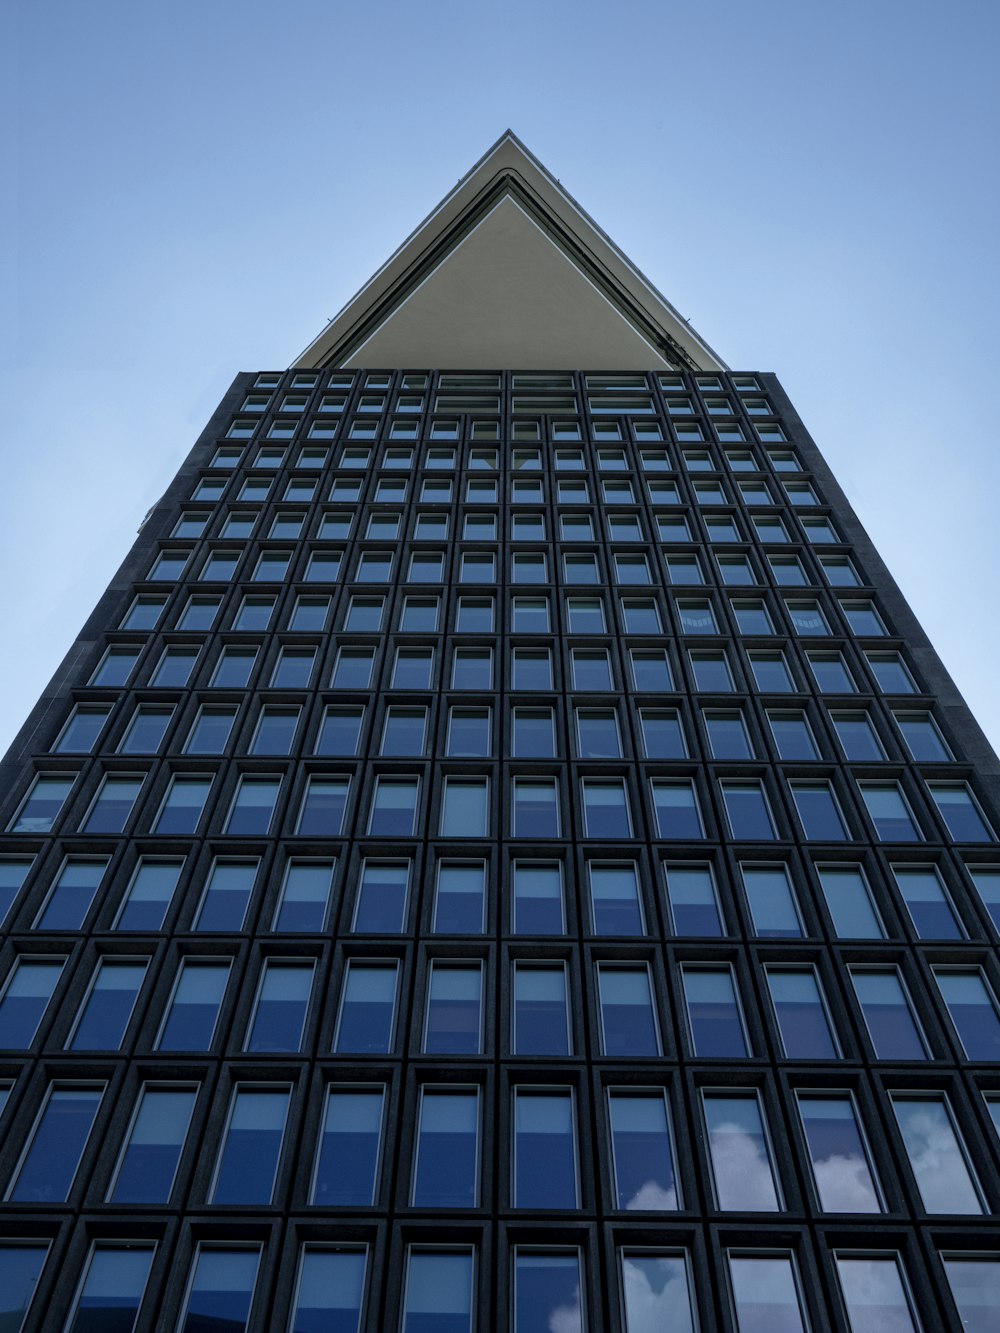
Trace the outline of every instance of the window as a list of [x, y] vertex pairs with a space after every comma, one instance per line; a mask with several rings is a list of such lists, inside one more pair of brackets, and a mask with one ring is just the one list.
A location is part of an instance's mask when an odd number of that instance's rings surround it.
[[449, 757], [488, 757], [491, 752], [491, 710], [486, 706], [472, 707], [451, 706], [449, 716], [446, 752]]
[[401, 1333], [422, 1333], [434, 1329], [446, 1333], [472, 1333], [474, 1317], [474, 1253], [467, 1249], [452, 1249], [446, 1250], [410, 1247], [407, 1254], [407, 1269]]
[[561, 836], [557, 779], [553, 778], [532, 779], [516, 776], [512, 783], [512, 836], [523, 838], [557, 838]]
[[762, 693], [786, 693], [793, 692], [795, 687], [783, 654], [779, 651], [768, 651], [756, 650], [747, 653], [757, 690]]
[[408, 895], [410, 865], [409, 861], [381, 861], [365, 860], [362, 867], [353, 926], [354, 932], [365, 934], [399, 934], [404, 929]]
[[651, 785], [658, 837], [673, 840], [701, 839], [705, 836], [695, 789], [692, 780], [653, 780]]
[[788, 599], [785, 603], [794, 634], [805, 637], [816, 636], [827, 636], [831, 633], [819, 601], [803, 599], [794, 600]]
[[755, 934], [758, 938], [797, 938], [804, 933], [786, 865], [753, 865], [741, 863], [740, 869]]
[[440, 822], [440, 835], [455, 837], [487, 837], [489, 832], [489, 779], [485, 777], [479, 778], [462, 778], [450, 776], [445, 778], [443, 789]]
[[874, 606], [870, 601], [841, 601], [841, 608], [848, 623], [853, 633], [859, 636], [885, 636], [886, 628]]
[[893, 783], [858, 782], [860, 791], [878, 838], [883, 841], [920, 841], [922, 836], [915, 823], [898, 785]]
[[314, 836], [328, 838], [342, 833], [350, 782], [350, 778], [324, 777], [313, 775], [307, 778], [295, 831], [300, 836]]
[[81, 831], [88, 833], [121, 833], [128, 821], [143, 784], [143, 776], [135, 775], [105, 776], [92, 805], [81, 826]]
[[482, 1049], [482, 964], [448, 964], [434, 961], [430, 969], [423, 1049], [427, 1054], [479, 1054]]
[[707, 599], [678, 599], [675, 604], [682, 634], [689, 635], [716, 635], [719, 631], [712, 603]]
[[109, 858], [89, 859], [71, 856], [64, 861], [35, 924], [35, 930], [80, 930], [92, 904], [97, 889], [107, 868]]
[[312, 674], [316, 653], [316, 648], [298, 648], [282, 647], [279, 651], [269, 684], [271, 688], [304, 688], [308, 686]]
[[411, 1203], [417, 1207], [448, 1208], [475, 1208], [478, 1203], [478, 1167], [479, 1095], [477, 1089], [423, 1087], [420, 1092], [417, 1137]]
[[330, 597], [316, 597], [298, 596], [295, 601], [289, 625], [290, 631], [301, 632], [313, 631], [321, 632], [325, 629], [330, 605]]
[[768, 561], [774, 581], [778, 586], [799, 587], [806, 586], [809, 581], [801, 562], [798, 556], [770, 555]]
[[738, 839], [750, 840], [761, 839], [774, 839], [776, 834], [762, 785], [759, 781], [749, 781], [743, 782], [728, 780], [719, 783], [732, 837]]
[[[662, 1090], [639, 1091], [632, 1089], [614, 1089], [608, 1094], [613, 1176], [616, 1208], [629, 1211], [671, 1211], [680, 1207], [680, 1192], [675, 1170], [671, 1131], [665, 1096]], [[641, 1323], [629, 1326], [641, 1329]]]
[[347, 965], [333, 1050], [338, 1054], [349, 1053], [377, 1054], [391, 1051], [394, 1038], [396, 1000], [398, 985], [398, 962], [361, 962], [351, 959]]
[[551, 758], [555, 753], [555, 738], [552, 708], [535, 708], [515, 707], [512, 711], [511, 738], [512, 754], [518, 758], [534, 757]]
[[[515, 584], [544, 584], [547, 580], [546, 558], [544, 553], [526, 552], [518, 552], [511, 556], [511, 581]], [[476, 581], [495, 581], [493, 556], [484, 557], [465, 553], [463, 557], [463, 581], [470, 581], [466, 576], [466, 569], [471, 568], [483, 571], [476, 574]]]
[[141, 857], [128, 887], [115, 922], [115, 929], [123, 931], [157, 931], [161, 929], [166, 912], [178, 883], [183, 862], [175, 860], [166, 860], [153, 857]]
[[654, 1057], [662, 1054], [648, 965], [630, 966], [598, 964], [597, 972], [601, 1025], [602, 1053], [607, 1056], [624, 1057]]
[[650, 1333], [659, 1325], [664, 1329], [676, 1328], [679, 1333], [688, 1333], [696, 1328], [687, 1255], [682, 1251], [652, 1250], [632, 1250], [624, 1249], [619, 1250], [624, 1314], [624, 1333]]
[[581, 780], [581, 788], [584, 817], [584, 836], [589, 837], [611, 839], [632, 838], [633, 832], [625, 779], [606, 779], [586, 778]]
[[[520, 633], [548, 633], [550, 629], [549, 607], [547, 598], [543, 597], [532, 598], [520, 596], [512, 598], [511, 611], [511, 630]], [[600, 613], [600, 602], [597, 606]]]
[[[156, 626], [168, 598], [161, 594], [136, 596], [119, 627], [124, 630], [151, 630]], [[200, 629], [205, 626], [192, 626]]]
[[702, 711], [712, 757], [718, 760], [742, 760], [754, 758], [742, 713], [740, 710], [707, 709]]
[[670, 759], [686, 757], [687, 751], [679, 714], [676, 709], [657, 709], [645, 708], [639, 710], [639, 715], [645, 754], [648, 759]]
[[914, 1016], [909, 999], [897, 970], [893, 968], [876, 968], [854, 967], [849, 969], [854, 988], [877, 1060], [922, 1060], [929, 1058], [926, 1043]]
[[667, 655], [663, 649], [629, 649], [633, 681], [637, 691], [660, 692], [668, 692], [675, 689]]
[[920, 939], [963, 939], [963, 933], [935, 866], [892, 865], [891, 869], [917, 935]]
[[268, 1205], [272, 1200], [291, 1094], [289, 1087], [260, 1087], [245, 1084], [236, 1086], [230, 1105], [228, 1118], [209, 1199], [214, 1204]]
[[898, 652], [868, 652], [865, 656], [881, 691], [886, 694], [911, 694], [916, 692], [916, 685]]
[[328, 912], [334, 863], [330, 861], [293, 861], [287, 867], [272, 928], [277, 932], [302, 933], [315, 933], [323, 930]]
[[403, 597], [403, 613], [400, 617], [400, 629], [405, 633], [435, 633], [437, 628], [437, 608], [440, 604], [436, 597]]
[[513, 1316], [512, 1333], [544, 1333], [565, 1323], [566, 1330], [582, 1330], [586, 1327], [582, 1293], [585, 1289], [579, 1250], [547, 1250], [518, 1246], [514, 1252]]
[[117, 1204], [165, 1204], [169, 1202], [197, 1097], [198, 1087], [164, 1083], [146, 1083], [142, 1087], [107, 1197], [109, 1202]]
[[342, 1327], [348, 1333], [355, 1333], [360, 1324], [365, 1292], [367, 1265], [367, 1249], [360, 1247], [308, 1245], [302, 1247], [290, 1333], [307, 1333], [313, 1329]]
[[483, 597], [461, 596], [458, 600], [455, 630], [461, 633], [492, 633], [494, 624], [494, 602], [492, 597]]
[[951, 752], [944, 742], [930, 713], [905, 712], [895, 711], [894, 717], [912, 758], [918, 762], [946, 762], [952, 758]]
[[871, 900], [867, 884], [860, 869], [856, 867], [838, 867], [831, 866], [818, 868], [819, 877], [838, 938], [862, 938], [879, 939], [884, 938], [884, 932]]
[[722, 583], [728, 586], [751, 586], [761, 582], [756, 573], [748, 556], [744, 555], [718, 556], [718, 564]]
[[564, 963], [543, 964], [517, 962], [513, 969], [513, 998], [511, 1048], [515, 1055], [569, 1056], [572, 1052], [572, 1035], [568, 1008], [566, 967]]
[[805, 837], [810, 840], [843, 841], [847, 839], [848, 833], [830, 783], [826, 781], [792, 781], [789, 785], [798, 815]]
[[856, 689], [855, 684], [839, 652], [810, 652], [806, 655], [818, 687], [821, 693], [854, 693]]
[[88, 1142], [105, 1090], [105, 1084], [57, 1083], [50, 1086], [40, 1113], [31, 1130], [25, 1150], [16, 1168], [13, 1180], [6, 1197], [11, 1202], [56, 1204], [66, 1202], [72, 1189], [81, 1158]]
[[259, 754], [288, 755], [292, 749], [301, 710], [297, 707], [264, 706], [261, 711], [250, 748], [250, 754]]
[[630, 862], [622, 864], [591, 862], [588, 868], [593, 932], [598, 935], [640, 936], [645, 934], [645, 928], [636, 865]]
[[387, 708], [383, 729], [380, 754], [387, 756], [414, 755], [422, 755], [424, 751], [427, 711], [425, 707], [408, 707], [395, 706]]
[[177, 1333], [201, 1333], [207, 1327], [222, 1323], [228, 1333], [245, 1333], [248, 1326], [260, 1260], [261, 1247], [257, 1245], [225, 1246], [198, 1243], [182, 1317]]
[[311, 961], [279, 960], [268, 958], [265, 962], [243, 1050], [250, 1052], [296, 1052], [300, 1050], [310, 997], [315, 964]]
[[312, 552], [309, 558], [303, 578], [307, 582], [331, 583], [336, 581], [340, 570], [342, 555], [338, 552]]
[[770, 727], [780, 759], [787, 761], [815, 760], [820, 757], [814, 738], [805, 713], [769, 710], [767, 715]]
[[710, 693], [727, 693], [733, 691], [733, 681], [725, 651], [721, 650], [699, 650], [688, 651], [695, 688], [699, 691]]
[[259, 861], [217, 861], [213, 863], [193, 926], [196, 931], [219, 932], [238, 932], [242, 930], [259, 866]]
[[68, 1045], [70, 1050], [116, 1050], [120, 1048], [148, 966], [147, 960], [111, 958], [101, 958], [98, 963]]
[[672, 863], [664, 866], [667, 903], [672, 933], [679, 936], [695, 936], [718, 937], [724, 933], [713, 875], [710, 865]]
[[[1000, 870], [992, 867], [981, 867], [968, 865], [966, 868], [995, 927], [1000, 931]], [[2, 872], [2, 864], [0, 864], [0, 872]]]
[[50, 831], [72, 787], [75, 775], [42, 774], [37, 777], [11, 823], [10, 831], [16, 833], [45, 833]]
[[998, 1061], [1000, 1057], [1000, 1019], [995, 998], [979, 969], [964, 969], [937, 967], [932, 969], [939, 989], [966, 1056], [971, 1061]]
[[223, 959], [188, 959], [182, 961], [156, 1046], [160, 1051], [208, 1051], [212, 1045], [221, 1005], [231, 970], [231, 961]]
[[767, 1252], [744, 1253], [729, 1250], [728, 1262], [738, 1333], [755, 1333], [759, 1330], [778, 1330], [782, 1333], [806, 1333], [807, 1326], [803, 1312], [801, 1296], [793, 1256], [787, 1253]]
[[0, 1048], [11, 1050], [27, 1050], [31, 1045], [64, 968], [65, 959], [28, 956], [21, 956], [16, 959], [0, 996]]
[[941, 1258], [952, 1296], [963, 1328], [972, 1333], [989, 1333], [989, 1324], [996, 1309], [1000, 1307], [1000, 1259], [994, 1252], [959, 1255], [942, 1254]]
[[570, 653], [572, 669], [573, 688], [577, 690], [601, 692], [609, 692], [612, 688], [611, 670], [608, 650], [603, 648], [596, 649], [573, 648]]
[[332, 1085], [327, 1093], [309, 1201], [314, 1205], [329, 1207], [371, 1206], [376, 1200], [380, 1164], [385, 1095], [385, 1088], [368, 1086], [355, 1087]]
[[95, 686], [120, 686], [126, 683], [141, 652], [141, 648], [130, 645], [108, 647], [88, 683]]
[[727, 967], [705, 968], [682, 967], [682, 976], [690, 1040], [695, 1055], [725, 1058], [746, 1058], [751, 1055], [731, 970]]
[[[622, 617], [626, 632], [632, 634], [661, 634], [663, 628], [657, 604], [652, 598], [621, 598]], [[600, 603], [596, 601], [592, 604], [597, 613], [592, 620], [583, 621], [578, 627], [574, 622], [571, 603], [570, 627], [571, 631], [590, 632], [604, 632], [604, 618]]]
[[408, 837], [414, 834], [419, 793], [419, 778], [391, 778], [380, 776], [376, 777], [369, 816], [367, 832], [369, 836], [396, 837]]
[[796, 1092], [796, 1100], [806, 1140], [815, 1188], [823, 1212], [880, 1213], [883, 1207], [868, 1149], [851, 1094], [847, 1092]]
[[[492, 648], [455, 648], [452, 669], [452, 688], [462, 690], [489, 690], [492, 685]], [[517, 681], [517, 652], [515, 652], [514, 688], [519, 688]], [[548, 656], [546, 651], [544, 655], [546, 662]]]
[[203, 705], [199, 709], [184, 748], [185, 754], [207, 754], [218, 755], [225, 752], [238, 711], [237, 705], [221, 705], [215, 706]]
[[[94, 748], [107, 718], [112, 711], [110, 703], [105, 705], [77, 705], [59, 736], [53, 750], [57, 753], [90, 753]], [[168, 709], [165, 714], [168, 719], [172, 710]]]
[[280, 777], [251, 777], [243, 775], [240, 779], [230, 808], [224, 832], [232, 836], [265, 836], [270, 828], [281, 783]]
[[558, 863], [515, 862], [513, 868], [513, 891], [512, 932], [520, 935], [563, 935], [566, 929], [561, 871]]
[[360, 706], [328, 707], [323, 714], [314, 747], [314, 754], [323, 756], [352, 755], [357, 753], [359, 738], [364, 715], [364, 708]]
[[343, 647], [338, 650], [331, 681], [331, 686], [336, 689], [365, 689], [369, 687], [375, 652], [375, 647]]
[[210, 683], [212, 688], [245, 689], [248, 684], [252, 668], [257, 655], [257, 647], [235, 647], [230, 645], [223, 647]]
[[852, 762], [880, 761], [885, 759], [885, 754], [871, 718], [867, 712], [832, 712], [830, 716], [846, 758]]
[[925, 1211], [930, 1214], [955, 1214], [978, 1215], [984, 1211], [981, 1195], [947, 1100], [943, 1094], [927, 1093], [918, 1094], [890, 1093], [890, 1099], [909, 1162]]
[[486, 864], [481, 861], [444, 861], [438, 865], [434, 903], [432, 929], [435, 934], [481, 934], [485, 927], [485, 898]]
[[[688, 555], [672, 554], [665, 557], [667, 572], [668, 582], [675, 585], [699, 585], [705, 582], [699, 559], [696, 554]], [[644, 582], [650, 582], [647, 576]]]
[[519, 1208], [574, 1209], [579, 1207], [573, 1095], [570, 1089], [517, 1088], [514, 1092], [513, 1206]]
[[[568, 597], [566, 603], [568, 629], [572, 633], [589, 633], [602, 634], [607, 631], [603, 606], [600, 598]], [[659, 632], [658, 628], [652, 631], [645, 631], [630, 628], [630, 632]], [[627, 626], [629, 619], [629, 613], [626, 609], [625, 615]], [[653, 612], [655, 617], [655, 604], [649, 603], [653, 608]], [[656, 617], [657, 626], [660, 624]]]
[[967, 785], [938, 782], [928, 782], [928, 789], [948, 830], [950, 837], [956, 842], [995, 842], [994, 835], [982, 815]]
[[577, 553], [568, 553], [563, 555], [564, 581], [568, 584], [582, 584], [595, 585], [601, 581], [599, 574], [596, 555], [592, 553]]
[[796, 1060], [836, 1060], [840, 1054], [816, 973], [812, 967], [784, 967], [772, 966], [765, 968], [771, 999], [777, 1020], [783, 1051], [786, 1058]]
[[153, 1244], [97, 1242], [92, 1246], [81, 1285], [75, 1301], [72, 1321], [67, 1327], [67, 1333], [86, 1333], [98, 1326], [111, 1327], [132, 1333], [142, 1303], [155, 1249]]
[[702, 1096], [713, 1182], [717, 1205], [722, 1210], [765, 1212], [778, 1212], [781, 1206], [772, 1154], [759, 1096], [752, 1092], [705, 1091]]
[[[211, 550], [208, 555], [200, 571], [199, 578], [204, 581], [228, 582], [232, 580], [240, 558], [240, 552], [225, 550]], [[254, 575], [255, 580], [270, 577], [267, 573], [261, 573], [262, 563], [267, 559], [262, 556]], [[280, 578], [280, 573], [273, 577]], [[266, 569], [266, 563], [262, 566]]]

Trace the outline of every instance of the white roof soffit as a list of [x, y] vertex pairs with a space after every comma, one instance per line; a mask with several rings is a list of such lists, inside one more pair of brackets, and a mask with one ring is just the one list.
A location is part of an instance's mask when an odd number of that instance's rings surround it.
[[652, 370], [684, 365], [702, 370], [726, 369], [724, 363], [510, 131], [506, 132], [294, 362], [294, 367], [594, 370]]

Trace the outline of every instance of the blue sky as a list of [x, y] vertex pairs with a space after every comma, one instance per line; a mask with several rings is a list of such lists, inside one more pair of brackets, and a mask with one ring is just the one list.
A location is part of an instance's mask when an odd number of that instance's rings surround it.
[[0, 211], [0, 383], [6, 408], [0, 439], [0, 625], [0, 753], [15, 733], [236, 371], [286, 366], [508, 124], [733, 368], [776, 370], [987, 733], [1000, 744], [997, 593], [1000, 418], [991, 400], [998, 362], [997, 275], [1000, 4], [958, 0], [946, 10], [921, 0], [725, 3], [414, 3], [227, 0], [8, 0], [0, 70], [3, 207]]

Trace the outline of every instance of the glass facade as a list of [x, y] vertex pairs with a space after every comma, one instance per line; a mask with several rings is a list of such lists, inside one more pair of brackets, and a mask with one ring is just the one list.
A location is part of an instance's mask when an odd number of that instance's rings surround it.
[[962, 707], [776, 379], [766, 374], [355, 372], [315, 368], [240, 376], [157, 508], [67, 673], [4, 763], [0, 842], [0, 1315], [4, 1328], [445, 1331], [860, 1330], [995, 1326], [1000, 1252], [990, 1220], [1000, 1208], [1000, 856], [996, 789]]

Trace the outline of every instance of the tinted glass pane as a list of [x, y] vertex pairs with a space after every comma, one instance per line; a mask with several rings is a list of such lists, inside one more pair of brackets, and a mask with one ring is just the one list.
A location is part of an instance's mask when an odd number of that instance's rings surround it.
[[17, 1333], [30, 1306], [34, 1292], [48, 1253], [48, 1243], [26, 1241], [17, 1243], [0, 1243], [0, 1327], [12, 1333]]
[[147, 962], [102, 960], [70, 1043], [72, 1050], [119, 1049], [146, 972]]
[[797, 937], [803, 933], [787, 869], [783, 866], [756, 866], [742, 865], [741, 870], [755, 933], [762, 938]]
[[662, 1093], [633, 1093], [617, 1091], [609, 1095], [609, 1104], [616, 1202], [618, 1208], [633, 1211], [674, 1210], [680, 1205], [665, 1101]]
[[721, 789], [732, 836], [738, 839], [752, 840], [773, 839], [776, 835], [762, 787], [759, 783], [722, 782]]
[[590, 869], [590, 885], [594, 933], [602, 935], [643, 935], [644, 927], [635, 865], [609, 865], [591, 864]]
[[697, 1056], [744, 1057], [749, 1055], [732, 976], [728, 969], [702, 970], [685, 969], [682, 974], [691, 1038]]
[[471, 1333], [473, 1326], [473, 1282], [474, 1264], [472, 1252], [457, 1252], [412, 1250], [408, 1258], [405, 1303], [402, 1333]]
[[697, 800], [693, 785], [689, 782], [667, 782], [653, 781], [652, 790], [659, 837], [682, 840], [687, 839], [701, 839], [703, 835]]
[[58, 1203], [67, 1199], [103, 1096], [103, 1087], [86, 1088], [67, 1086], [56, 1086], [46, 1102], [40, 1118], [34, 1129], [26, 1155], [19, 1169], [9, 1196], [13, 1202]]
[[433, 928], [436, 933], [478, 934], [482, 932], [484, 925], [486, 867], [484, 863], [470, 862], [446, 862], [439, 866], [436, 889]]
[[425, 1089], [421, 1096], [412, 1203], [419, 1207], [444, 1208], [471, 1208], [476, 1206], [478, 1195], [478, 1141], [479, 1099], [476, 1090]]
[[1000, 1308], [1000, 1259], [993, 1255], [985, 1256], [942, 1256], [951, 1293], [960, 1316], [962, 1329], [970, 1333], [994, 1333], [997, 1313]]
[[94, 1249], [74, 1317], [70, 1327], [71, 1333], [131, 1333], [137, 1319], [154, 1254], [152, 1245], [98, 1244]]
[[967, 1057], [975, 1061], [1000, 1061], [1000, 1020], [992, 994], [987, 987], [981, 974], [977, 972], [942, 969], [935, 969], [935, 977]]
[[147, 1086], [143, 1090], [109, 1197], [115, 1203], [165, 1203], [169, 1200], [175, 1175], [196, 1099], [197, 1089]]
[[822, 1209], [827, 1212], [879, 1213], [882, 1209], [852, 1100], [847, 1094], [827, 1095], [800, 1094], [798, 1098], [799, 1110], [807, 1142], [814, 1180]]
[[393, 1035], [397, 984], [397, 965], [351, 965], [346, 973], [335, 1048], [338, 1052], [383, 1053], [391, 1049]]
[[199, 1247], [195, 1262], [193, 1278], [184, 1317], [177, 1333], [242, 1333], [247, 1327], [260, 1258], [259, 1247], [235, 1248], [219, 1248]]
[[364, 1294], [367, 1255], [365, 1249], [331, 1248], [305, 1246], [302, 1256], [295, 1304], [289, 1333], [358, 1333]]
[[513, 1199], [514, 1207], [525, 1208], [572, 1209], [578, 1206], [572, 1094], [568, 1092], [534, 1092], [518, 1091], [515, 1096], [514, 1125], [515, 1129]]
[[478, 1053], [481, 1045], [482, 970], [480, 965], [460, 966], [437, 964], [431, 967], [424, 1045], [425, 1052], [446, 1054]]
[[213, 864], [195, 924], [195, 930], [227, 932], [242, 930], [258, 869], [258, 862], [230, 862], [222, 861]]
[[16, 962], [0, 1001], [0, 1049], [24, 1050], [31, 1044], [64, 967], [64, 959], [36, 959], [22, 957]]
[[578, 1252], [537, 1252], [518, 1250], [515, 1257], [513, 1333], [552, 1333], [553, 1329], [564, 1327], [568, 1333], [583, 1329], [583, 1312], [581, 1304], [581, 1266]]
[[839, 1053], [831, 1030], [815, 973], [810, 969], [772, 968], [767, 970], [767, 979], [778, 1023], [785, 1055], [793, 1059], [836, 1059]]
[[256, 1007], [244, 1049], [253, 1052], [295, 1052], [300, 1050], [312, 985], [314, 964], [310, 962], [282, 962], [268, 961], [265, 965]]
[[116, 925], [118, 930], [157, 930], [161, 928], [165, 915], [179, 879], [182, 863], [174, 861], [160, 861], [147, 858], [142, 858], [130, 885]]
[[718, 1206], [723, 1210], [777, 1211], [780, 1207], [760, 1105], [756, 1096], [714, 1093], [703, 1097], [713, 1175]]
[[347, 1088], [331, 1087], [328, 1094], [318, 1149], [310, 1203], [328, 1207], [371, 1206], [376, 1197], [385, 1094], [383, 1088]]
[[236, 1091], [218, 1165], [211, 1201], [220, 1204], [266, 1204], [271, 1201], [290, 1097], [289, 1089], [251, 1090], [243, 1088]]
[[652, 999], [650, 976], [647, 968], [599, 966], [598, 971], [599, 995], [601, 1011], [603, 1053], [614, 1056], [655, 1056], [660, 1054], [658, 1031]]
[[513, 871], [514, 887], [513, 919], [512, 926], [515, 934], [561, 935], [565, 931], [560, 866], [553, 864], [515, 863]]
[[893, 866], [893, 873], [917, 934], [921, 938], [960, 939], [962, 934], [949, 900], [946, 895], [939, 876], [932, 867], [920, 867]]
[[512, 1044], [515, 1053], [521, 1055], [568, 1055], [572, 1051], [568, 1016], [565, 967], [561, 964], [550, 966], [523, 964], [514, 967], [514, 1003]]
[[923, 1097], [892, 1097], [893, 1107], [908, 1157], [924, 1207], [928, 1213], [981, 1214], [983, 1208], [947, 1105], [943, 1096], [928, 1095]]
[[366, 861], [363, 867], [355, 915], [354, 930], [359, 933], [383, 934], [401, 932], [404, 926], [409, 878], [409, 864], [405, 862], [376, 862]]
[[838, 807], [828, 783], [792, 783], [791, 788], [796, 807], [806, 838], [812, 840], [843, 841], [847, 835]]
[[718, 936], [724, 933], [720, 917], [713, 877], [708, 866], [673, 865], [666, 868], [667, 895], [674, 933], [683, 936]]
[[229, 962], [208, 962], [186, 961], [182, 966], [172, 999], [157, 1046], [161, 1050], [208, 1050], [212, 1041], [220, 1007], [228, 980], [230, 967]]
[[623, 1251], [621, 1260], [626, 1333], [695, 1333], [686, 1261], [683, 1255]]
[[77, 858], [69, 858], [62, 867], [38, 924], [38, 928], [56, 930], [79, 930], [83, 923], [108, 864], [108, 858], [98, 861], [87, 861]]
[[921, 1060], [928, 1058], [925, 1044], [913, 1016], [901, 982], [895, 971], [857, 969], [852, 972], [852, 979], [877, 1058]]
[[837, 936], [841, 938], [884, 938], [884, 932], [871, 901], [866, 882], [860, 870], [854, 867], [825, 867], [818, 870], [820, 881]]
[[760, 1254], [740, 1255], [730, 1253], [729, 1266], [737, 1317], [737, 1333], [805, 1333], [806, 1327], [803, 1319], [793, 1264], [790, 1255], [765, 1256]]

